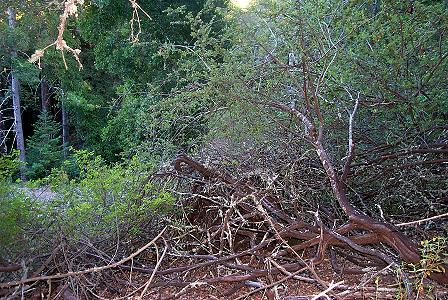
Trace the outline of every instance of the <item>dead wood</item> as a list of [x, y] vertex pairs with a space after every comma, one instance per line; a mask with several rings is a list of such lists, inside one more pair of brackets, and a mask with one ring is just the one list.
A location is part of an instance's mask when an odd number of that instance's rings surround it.
[[8, 265], [0, 266], [0, 272], [13, 272], [17, 271], [21, 269], [21, 266], [16, 264], [12, 264]]
[[[380, 222], [360, 212], [351, 205], [347, 198], [344, 185], [337, 176], [328, 160], [326, 153], [320, 143], [316, 141], [316, 147], [324, 168], [329, 175], [333, 190], [342, 208], [347, 214], [349, 223], [331, 231], [319, 220], [321, 228], [308, 224], [296, 216], [289, 215], [271, 202], [275, 197], [270, 196], [253, 186], [248, 186], [246, 180], [238, 180], [227, 174], [207, 167], [188, 157], [182, 156], [175, 160], [176, 171], [182, 172], [183, 176], [191, 176], [192, 172], [206, 180], [228, 184], [227, 191], [238, 207], [242, 203], [249, 203], [248, 198], [255, 198], [259, 200], [263, 210], [269, 213], [271, 218], [275, 218], [276, 222], [268, 227], [268, 231], [279, 239], [292, 238], [301, 241], [275, 253], [275, 258], [280, 259], [297, 251], [305, 250], [318, 245], [318, 251], [312, 263], [318, 264], [324, 261], [328, 247], [338, 247], [342, 249], [351, 249], [364, 259], [349, 259], [353, 263], [359, 263], [361, 267], [366, 265], [366, 261], [370, 261], [372, 266], [382, 266], [395, 263], [395, 258], [375, 249], [365, 247], [365, 245], [375, 246], [384, 243], [394, 249], [401, 258], [407, 262], [418, 263], [420, 258], [416, 243], [399, 231], [391, 224]], [[235, 219], [230, 220], [228, 213], [223, 220], [226, 226], [213, 225], [209, 228], [222, 234], [231, 228], [228, 224], [233, 222], [240, 229], [233, 234], [249, 236], [242, 228]], [[434, 273], [430, 277], [441, 283], [446, 283], [446, 274]], [[255, 222], [261, 223], [259, 219], [252, 216], [244, 221], [248, 222], [251, 218]], [[243, 211], [247, 211], [247, 205], [241, 206]], [[251, 208], [260, 210], [255, 203]], [[182, 164], [188, 165], [189, 171], [185, 169]], [[378, 263], [382, 260], [384, 264]]]

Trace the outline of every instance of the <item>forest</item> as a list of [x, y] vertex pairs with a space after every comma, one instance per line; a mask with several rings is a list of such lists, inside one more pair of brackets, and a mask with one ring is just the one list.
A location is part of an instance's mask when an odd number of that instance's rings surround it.
[[325, 299], [448, 299], [448, 0], [6, 0], [0, 0], [0, 299], [142, 299], [320, 300]]

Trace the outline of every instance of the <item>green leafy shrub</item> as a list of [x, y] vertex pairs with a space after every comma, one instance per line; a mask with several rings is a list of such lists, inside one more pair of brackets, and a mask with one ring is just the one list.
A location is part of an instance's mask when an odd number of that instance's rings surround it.
[[25, 191], [13, 184], [5, 181], [0, 181], [0, 256], [8, 257], [8, 253], [13, 253], [26, 247], [28, 240], [31, 236], [25, 233], [29, 228], [37, 228], [43, 216], [43, 213], [38, 204], [32, 199], [26, 195]]
[[74, 179], [70, 178], [63, 168], [55, 169], [47, 179], [49, 183], [57, 193], [51, 204], [51, 208], [66, 234], [73, 236], [81, 235], [91, 237], [108, 235], [119, 227], [120, 232], [135, 232], [139, 230], [140, 225], [148, 221], [156, 214], [165, 214], [171, 212], [175, 201], [174, 197], [166, 191], [159, 191], [157, 187], [150, 182], [146, 182], [151, 170], [152, 164], [142, 162], [134, 157], [128, 164], [119, 164], [107, 165], [103, 159], [86, 150], [74, 151], [73, 156], [79, 171], [79, 177]]
[[429, 277], [431, 273], [442, 273], [446, 272], [445, 266], [448, 262], [448, 238], [446, 237], [437, 236], [429, 240], [424, 240], [420, 242], [420, 246], [421, 258], [419, 264], [410, 264], [411, 272], [416, 275], [416, 287], [419, 295], [426, 289], [431, 288], [425, 284], [424, 280]]
[[19, 154], [18, 150], [14, 151], [10, 154], [5, 154], [0, 156], [0, 182], [11, 178], [14, 174], [18, 172], [18, 169], [20, 165], [20, 162], [18, 158]]

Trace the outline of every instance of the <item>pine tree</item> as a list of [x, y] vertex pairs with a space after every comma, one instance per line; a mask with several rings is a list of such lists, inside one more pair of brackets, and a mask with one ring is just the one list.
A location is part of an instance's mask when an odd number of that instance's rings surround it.
[[35, 127], [34, 134], [28, 141], [29, 165], [28, 172], [29, 177], [33, 179], [45, 177], [50, 173], [51, 169], [60, 166], [63, 160], [63, 150], [61, 132], [61, 126], [44, 110], [39, 116], [39, 118], [34, 127]]

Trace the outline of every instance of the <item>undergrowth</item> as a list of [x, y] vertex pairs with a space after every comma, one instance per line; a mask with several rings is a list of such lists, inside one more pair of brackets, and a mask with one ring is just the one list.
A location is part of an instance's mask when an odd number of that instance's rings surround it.
[[[153, 161], [145, 163], [134, 157], [129, 163], [117, 163], [109, 165], [99, 156], [84, 150], [73, 152], [71, 159], [62, 164], [61, 168], [53, 169], [48, 177], [27, 183], [26, 186], [12, 181], [11, 177], [19, 165], [16, 160], [2, 164], [2, 173], [7, 175], [0, 182], [0, 257], [10, 258], [22, 249], [49, 251], [58, 242], [76, 243], [81, 240], [91, 241], [124, 238], [131, 238], [148, 233], [151, 229], [150, 224], [156, 219], [175, 211], [175, 197], [168, 191], [153, 183], [150, 179], [154, 165]], [[32, 192], [38, 188], [49, 195], [41, 199]], [[29, 254], [34, 251], [25, 251]]]

